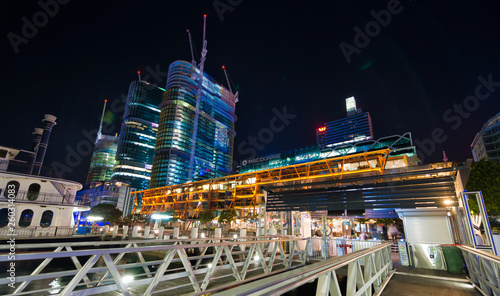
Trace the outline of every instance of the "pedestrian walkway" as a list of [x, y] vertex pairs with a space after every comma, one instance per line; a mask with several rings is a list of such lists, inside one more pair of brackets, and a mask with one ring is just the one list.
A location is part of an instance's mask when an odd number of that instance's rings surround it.
[[441, 296], [453, 295], [456, 296], [479, 296], [483, 295], [468, 281], [465, 274], [453, 274], [446, 271], [408, 267], [400, 265], [398, 253], [393, 253], [393, 267], [396, 271], [382, 293], [381, 296], [409, 296], [418, 295]]

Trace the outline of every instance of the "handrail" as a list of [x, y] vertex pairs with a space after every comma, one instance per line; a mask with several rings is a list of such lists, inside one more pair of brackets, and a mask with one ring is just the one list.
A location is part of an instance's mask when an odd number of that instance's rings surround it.
[[[215, 240], [226, 241], [245, 240], [240, 243], [247, 243], [251, 242], [250, 240], [279, 238], [296, 238], [298, 237], [285, 235], [284, 236], [274, 235], [269, 236], [256, 236], [238, 237], [236, 238], [232, 237], [210, 238], [190, 238], [160, 239], [138, 240], [106, 241], [84, 242], [68, 242], [64, 243], [64, 246], [76, 247], [89, 246], [94, 246], [96, 247], [113, 245], [146, 244], [150, 245], [153, 244], [162, 244], [170, 242], [172, 243], [179, 242], [180, 244], [185, 243], [207, 241]], [[16, 243], [16, 250], [23, 249], [56, 248], [61, 246], [61, 243], [44, 243], [43, 245], [37, 244], [26, 244]], [[9, 244], [0, 244], [0, 253], [9, 250], [10, 246]], [[299, 239], [306, 240], [305, 238], [301, 238]]]
[[[16, 277], [16, 289], [13, 294], [41, 294], [47, 290], [24, 291], [32, 282], [42, 280], [51, 280], [62, 277], [67, 277], [71, 279], [59, 295], [71, 295], [75, 289], [86, 289], [84, 293], [97, 294], [107, 291], [117, 290], [129, 296], [128, 288], [148, 289], [143, 293], [149, 295], [152, 291], [163, 292], [167, 290], [159, 284], [182, 278], [189, 278], [195, 293], [205, 291], [213, 279], [223, 277], [234, 277], [237, 283], [255, 275], [249, 273], [254, 270], [259, 270], [268, 275], [274, 274], [277, 269], [289, 269], [304, 265], [307, 259], [307, 243], [304, 249], [298, 245], [300, 241], [307, 241], [307, 238], [288, 236], [267, 236], [261, 237], [217, 238], [130, 241], [53, 244], [16, 244], [16, 262], [44, 260], [31, 274]], [[42, 272], [49, 263], [58, 258], [70, 258], [75, 266], [62, 271], [52, 272]], [[141, 266], [145, 273], [138, 274], [133, 281], [123, 282], [124, 273]], [[144, 251], [163, 251], [162, 259], [145, 260], [143, 255]], [[122, 259], [125, 254], [139, 257], [139, 263], [122, 263]], [[18, 252], [22, 249], [28, 249], [33, 247], [47, 249], [47, 252], [29, 253]], [[0, 256], [0, 262], [10, 262], [8, 251]], [[190, 256], [190, 249], [199, 249], [198, 255]], [[9, 284], [9, 278], [0, 278], [0, 284]], [[171, 266], [172, 261], [182, 264], [181, 268]], [[120, 248], [107, 248], [103, 246], [120, 244]], [[8, 245], [0, 245], [0, 253], [5, 250]], [[206, 251], [212, 247], [214, 251], [211, 255]], [[195, 276], [204, 276], [201, 281]], [[166, 288], [174, 291], [177, 287]], [[212, 263], [207, 264], [206, 259]], [[100, 260], [101, 264], [95, 264]]]
[[[16, 196], [15, 202], [25, 203], [23, 202], [30, 203], [44, 204], [65, 205], [74, 205], [75, 196], [64, 196], [60, 194], [45, 193], [41, 192], [37, 194], [35, 199], [29, 199], [30, 194], [34, 197], [34, 193], [27, 191], [19, 190]], [[2, 194], [0, 197], [0, 201], [4, 201], [9, 200]], [[65, 198], [70, 197], [69, 200]]]
[[500, 272], [500, 257], [481, 250], [478, 250], [469, 246], [464, 246], [462, 245], [457, 247], [464, 252], [462, 252], [470, 277], [470, 280], [475, 286], [478, 289], [485, 295], [500, 295], [500, 279], [497, 277]]
[[[310, 282], [335, 271], [340, 268], [352, 264], [378, 252], [389, 250], [389, 255], [384, 258], [389, 260], [390, 265], [385, 262], [384, 267], [392, 269], [392, 263], [390, 255], [390, 251], [391, 243], [383, 243], [383, 244], [367, 249], [357, 251], [343, 256], [330, 259], [290, 271], [285, 272], [260, 280], [231, 289], [214, 295], [223, 296], [264, 295], [281, 295], [287, 292], [295, 289], [302, 285]], [[371, 279], [365, 279], [364, 286], [368, 286], [376, 280], [372, 276]], [[374, 275], [376, 277], [385, 270], [380, 270]], [[330, 289], [326, 289], [325, 295], [328, 295]], [[318, 289], [316, 295], [318, 295], [320, 285], [318, 282]], [[334, 279], [330, 276], [330, 280], [336, 281], [336, 276]], [[348, 272], [348, 282], [350, 274], [352, 273]], [[387, 271], [386, 278], [390, 275]], [[354, 274], [354, 281], [357, 279]], [[374, 274], [370, 270], [370, 275]], [[367, 267], [365, 262], [365, 270]], [[357, 282], [353, 282], [351, 286]], [[379, 283], [379, 287], [383, 283]], [[356, 294], [360, 294], [359, 290]]]
[[476, 249], [470, 246], [461, 245], [457, 247], [461, 249], [461, 250], [469, 252], [481, 257], [489, 260], [492, 261], [497, 264], [500, 264], [500, 257], [487, 252], [482, 250]]

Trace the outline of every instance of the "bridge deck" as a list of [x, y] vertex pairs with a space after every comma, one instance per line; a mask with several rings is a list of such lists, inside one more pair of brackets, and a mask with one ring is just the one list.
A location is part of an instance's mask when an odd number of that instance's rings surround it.
[[410, 296], [417, 295], [442, 296], [446, 295], [463, 296], [469, 295], [476, 296], [482, 295], [478, 290], [473, 287], [464, 274], [453, 274], [446, 271], [417, 268], [402, 266], [401, 267], [397, 253], [393, 253], [393, 267], [396, 271], [380, 296], [394, 296], [401, 295]]

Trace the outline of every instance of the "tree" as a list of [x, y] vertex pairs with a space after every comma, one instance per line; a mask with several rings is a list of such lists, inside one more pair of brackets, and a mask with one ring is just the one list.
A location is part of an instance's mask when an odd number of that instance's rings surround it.
[[205, 211], [202, 211], [199, 215], [200, 224], [205, 224], [213, 220], [214, 218], [213, 212], [209, 210]]
[[237, 221], [236, 220], [237, 214], [235, 210], [233, 209], [226, 209], [222, 210], [218, 220], [219, 223], [224, 224]]
[[107, 222], [114, 223], [118, 222], [123, 213], [113, 205], [109, 204], [101, 204], [94, 206], [91, 210], [91, 215], [95, 216], [102, 217], [104, 222]]
[[[489, 160], [480, 160], [472, 164], [471, 171], [466, 186], [466, 191], [482, 191], [484, 201], [488, 215], [493, 216], [500, 215], [500, 162]], [[470, 199], [469, 204], [472, 212], [476, 214], [478, 213], [477, 201]]]

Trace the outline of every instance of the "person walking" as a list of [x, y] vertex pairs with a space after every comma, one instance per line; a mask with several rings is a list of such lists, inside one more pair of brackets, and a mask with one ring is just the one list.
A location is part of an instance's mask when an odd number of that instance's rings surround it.
[[394, 244], [397, 241], [397, 237], [399, 232], [398, 228], [394, 225], [396, 224], [392, 224], [389, 228], [389, 234], [391, 237]]
[[373, 224], [370, 227], [370, 231], [372, 239], [377, 238], [377, 230]]
[[381, 240], [385, 239], [384, 238], [384, 235], [383, 237], [384, 233], [382, 224], [381, 222], [378, 226], [377, 224], [377, 238]]

